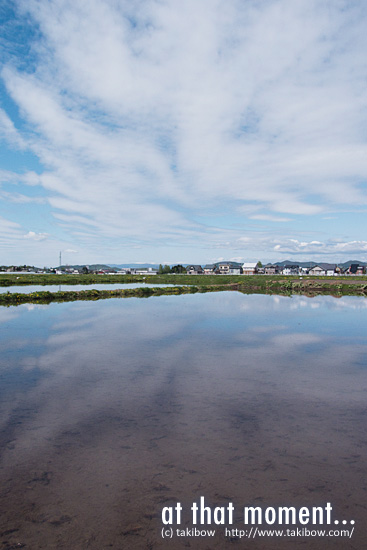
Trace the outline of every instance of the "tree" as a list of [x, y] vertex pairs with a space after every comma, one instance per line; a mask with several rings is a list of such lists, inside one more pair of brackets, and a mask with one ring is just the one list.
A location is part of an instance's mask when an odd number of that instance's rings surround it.
[[171, 268], [171, 273], [181, 274], [182, 273], [186, 273], [186, 269], [180, 264], [176, 265]]
[[171, 269], [169, 265], [162, 266], [162, 264], [159, 265], [158, 273], [161, 274], [167, 274], [171, 272]]

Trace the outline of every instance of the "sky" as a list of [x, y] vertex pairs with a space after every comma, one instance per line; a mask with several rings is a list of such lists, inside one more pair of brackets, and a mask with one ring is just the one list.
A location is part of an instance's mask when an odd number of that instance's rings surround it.
[[367, 261], [367, 32], [367, 2], [360, 0], [113, 0], [1, 0], [0, 13], [0, 265], [23, 264], [42, 266], [58, 266], [61, 251], [63, 264], [116, 263], [209, 263], [222, 260], [275, 262], [280, 260], [341, 262], [352, 259]]

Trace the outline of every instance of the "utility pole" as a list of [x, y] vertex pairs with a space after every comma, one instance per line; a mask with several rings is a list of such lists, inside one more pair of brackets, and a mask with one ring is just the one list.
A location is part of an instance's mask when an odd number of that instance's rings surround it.
[[59, 265], [61, 268], [61, 260], [62, 254], [60, 250], [59, 257]]

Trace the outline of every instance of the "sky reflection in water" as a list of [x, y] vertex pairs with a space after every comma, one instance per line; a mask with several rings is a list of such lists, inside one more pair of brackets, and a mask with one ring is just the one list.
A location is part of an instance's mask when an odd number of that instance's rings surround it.
[[[53, 304], [47, 306], [29, 305], [0, 309], [1, 442], [2, 530], [19, 529], [4, 538], [38, 548], [77, 548], [166, 548], [184, 548], [184, 540], [160, 541], [160, 510], [169, 502], [180, 502], [187, 507], [202, 495], [218, 506], [232, 501], [237, 509], [249, 504], [309, 506], [332, 504], [336, 519], [357, 520], [353, 544], [365, 540], [366, 450], [365, 422], [366, 414], [367, 349], [366, 336], [367, 300], [360, 298], [248, 296], [232, 292], [211, 294]], [[307, 548], [353, 548], [352, 541], [321, 539], [307, 541]], [[252, 541], [252, 548], [286, 548], [284, 540]], [[223, 549], [224, 537], [220, 531], [209, 547]], [[195, 548], [207, 548], [208, 540], [195, 540]], [[292, 543], [295, 548], [305, 543], [301, 538]]]
[[43, 292], [50, 291], [48, 292], [69, 291], [91, 290], [93, 289], [102, 290], [125, 289], [138, 288], [143, 287], [145, 288], [179, 286], [172, 284], [157, 284], [135, 283], [99, 283], [94, 284], [84, 284], [72, 285], [68, 284], [58, 285], [18, 285], [0, 287], [0, 294], [9, 292], [12, 293], [22, 293]]

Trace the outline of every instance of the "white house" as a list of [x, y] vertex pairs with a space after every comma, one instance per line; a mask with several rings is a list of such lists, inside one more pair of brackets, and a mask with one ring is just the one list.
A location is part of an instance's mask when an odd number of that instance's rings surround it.
[[298, 275], [299, 271], [299, 266], [295, 264], [291, 265], [287, 265], [282, 268], [282, 274], [285, 275]]
[[320, 263], [309, 270], [309, 275], [328, 276], [333, 276], [337, 274], [336, 268], [337, 268], [336, 264], [322, 263]]
[[228, 261], [223, 261], [225, 262], [220, 262], [216, 263], [217, 269], [218, 270], [220, 274], [226, 274], [237, 275], [241, 274], [241, 265], [236, 262]]
[[242, 265], [242, 270], [244, 275], [252, 275], [256, 273], [257, 273], [258, 266], [258, 262], [247, 262]]

